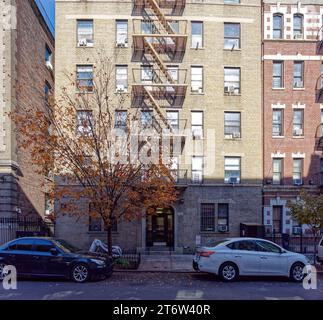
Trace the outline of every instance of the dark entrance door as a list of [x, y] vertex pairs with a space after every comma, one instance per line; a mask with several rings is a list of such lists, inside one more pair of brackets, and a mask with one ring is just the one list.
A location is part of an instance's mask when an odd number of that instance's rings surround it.
[[159, 246], [163, 246], [174, 247], [174, 213], [172, 208], [166, 208], [162, 209], [157, 209], [154, 215], [147, 215], [146, 222], [146, 244], [148, 247]]

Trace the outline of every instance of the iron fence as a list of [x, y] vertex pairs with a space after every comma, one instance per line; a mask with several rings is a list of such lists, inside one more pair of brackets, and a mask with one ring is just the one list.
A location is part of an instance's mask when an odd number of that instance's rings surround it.
[[136, 250], [126, 250], [125, 252], [124, 250], [122, 256], [115, 261], [115, 269], [138, 270], [141, 260], [141, 254], [136, 252]]
[[54, 223], [45, 222], [43, 219], [39, 218], [22, 217], [16, 218], [6, 218], [2, 217], [0, 220], [0, 245], [1, 245], [16, 238], [19, 238], [29, 236], [54, 236]]

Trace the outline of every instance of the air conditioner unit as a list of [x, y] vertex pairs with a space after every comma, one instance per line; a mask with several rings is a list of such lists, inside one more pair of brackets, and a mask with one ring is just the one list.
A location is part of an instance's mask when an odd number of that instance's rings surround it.
[[193, 139], [201, 139], [203, 138], [203, 134], [202, 130], [193, 130]]
[[45, 210], [45, 215], [47, 216], [51, 214], [50, 210]]
[[46, 61], [46, 67], [52, 71], [53, 70], [53, 66], [51, 62], [50, 61]]
[[225, 86], [224, 88], [224, 92], [228, 94], [234, 94], [235, 92], [235, 87], [233, 86]]
[[225, 137], [225, 139], [233, 139], [233, 134], [226, 134]]
[[85, 48], [88, 44], [87, 40], [85, 39], [81, 39], [83, 40], [79, 40], [78, 45], [78, 46], [83, 47], [85, 46]]
[[122, 48], [126, 47], [126, 43], [124, 42], [117, 42], [116, 46], [119, 47], [124, 47]]
[[126, 90], [125, 86], [123, 85], [117, 85], [117, 92], [125, 92]]
[[239, 181], [237, 177], [230, 177], [229, 179], [229, 183], [232, 184], [237, 184]]
[[192, 92], [195, 93], [202, 93], [203, 92], [203, 88], [198, 86], [192, 86], [191, 89]]
[[303, 88], [304, 86], [304, 85], [303, 81], [295, 81], [294, 84], [294, 88]]
[[303, 134], [303, 129], [298, 129], [294, 130], [294, 136], [302, 136]]
[[303, 34], [295, 34], [294, 37], [294, 39], [299, 40], [300, 40], [304, 39]]
[[294, 185], [297, 186], [302, 186], [303, 184], [303, 183], [302, 179], [295, 179], [294, 181]]
[[218, 231], [221, 232], [228, 232], [228, 226], [226, 225], [218, 225]]
[[293, 227], [292, 231], [293, 235], [301, 235], [302, 233], [302, 227]]
[[241, 134], [239, 132], [235, 132], [234, 134], [233, 132], [233, 138], [237, 139], [241, 138]]

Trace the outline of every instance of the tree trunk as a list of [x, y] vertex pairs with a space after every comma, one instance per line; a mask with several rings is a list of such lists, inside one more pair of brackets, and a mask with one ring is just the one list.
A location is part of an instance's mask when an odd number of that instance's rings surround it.
[[107, 241], [109, 256], [112, 257], [112, 241], [113, 243], [112, 238], [112, 227], [110, 222], [106, 229], [107, 231]]

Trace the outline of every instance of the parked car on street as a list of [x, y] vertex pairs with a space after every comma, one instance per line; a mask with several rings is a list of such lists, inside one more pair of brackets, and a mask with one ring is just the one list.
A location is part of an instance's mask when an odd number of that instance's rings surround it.
[[82, 283], [101, 275], [110, 276], [113, 271], [113, 262], [110, 257], [92, 253], [83, 253], [72, 245], [63, 240], [51, 238], [39, 238], [31, 237], [17, 239], [5, 244], [0, 247], [0, 277], [4, 275], [4, 266], [8, 265], [12, 265], [16, 267], [18, 276], [39, 277], [52, 277], [72, 279], [74, 282]]
[[237, 280], [239, 276], [284, 276], [289, 277], [292, 281], [299, 282], [303, 281], [304, 275], [303, 270], [305, 265], [309, 264], [309, 260], [304, 255], [288, 251], [272, 242], [263, 239], [253, 238], [231, 238], [218, 242], [215, 246], [209, 247], [203, 247], [199, 248], [193, 261], [193, 268], [196, 270], [216, 274], [223, 280], [229, 282]]
[[318, 250], [317, 259], [319, 263], [323, 263], [323, 236], [321, 240], [319, 243]]

